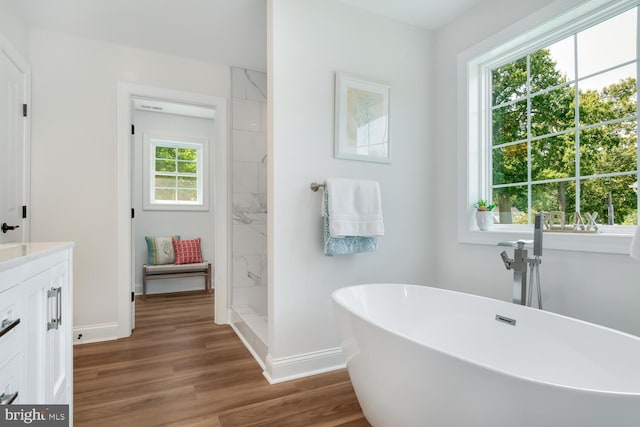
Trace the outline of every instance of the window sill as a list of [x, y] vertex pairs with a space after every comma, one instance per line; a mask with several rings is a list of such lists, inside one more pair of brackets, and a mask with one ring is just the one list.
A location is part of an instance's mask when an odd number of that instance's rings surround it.
[[[627, 227], [623, 230], [617, 230], [615, 234], [605, 228], [602, 232], [594, 233], [577, 233], [545, 232], [543, 238], [543, 248], [553, 250], [586, 252], [605, 253], [629, 255], [631, 241], [633, 233], [633, 227]], [[501, 226], [497, 225], [492, 229], [487, 231], [471, 230], [465, 230], [459, 234], [459, 243], [495, 246], [502, 241], [523, 239], [528, 241], [533, 239], [533, 229], [521, 230], [515, 230], [513, 226]]]
[[210, 210], [208, 206], [204, 204], [149, 204], [145, 203], [143, 207], [144, 211], [187, 211], [201, 212]]

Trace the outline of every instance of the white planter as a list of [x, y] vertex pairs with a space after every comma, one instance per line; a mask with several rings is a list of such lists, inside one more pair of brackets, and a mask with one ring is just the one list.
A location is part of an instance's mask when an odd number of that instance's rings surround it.
[[493, 211], [476, 211], [476, 219], [478, 227], [481, 231], [485, 231], [490, 229], [494, 222]]

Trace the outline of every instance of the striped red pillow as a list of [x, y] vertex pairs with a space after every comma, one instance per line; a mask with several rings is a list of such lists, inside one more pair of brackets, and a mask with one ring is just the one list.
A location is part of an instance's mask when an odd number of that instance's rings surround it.
[[201, 250], [201, 238], [197, 238], [192, 240], [177, 240], [173, 237], [172, 241], [175, 253], [176, 260], [175, 264], [179, 264], [202, 263], [203, 261]]

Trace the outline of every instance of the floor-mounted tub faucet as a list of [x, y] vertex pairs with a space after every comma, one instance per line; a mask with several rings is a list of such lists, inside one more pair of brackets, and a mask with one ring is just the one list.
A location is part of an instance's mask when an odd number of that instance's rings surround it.
[[[503, 241], [497, 244], [500, 246], [505, 246], [514, 247], [514, 258], [509, 258], [505, 250], [500, 254], [507, 270], [513, 270], [513, 303], [523, 305], [531, 306], [533, 279], [534, 281], [534, 270], [536, 274], [538, 301], [538, 308], [542, 309], [541, 290], [539, 271], [539, 266], [541, 263], [543, 230], [542, 229], [542, 218], [541, 214], [536, 214], [534, 225], [534, 240]], [[528, 252], [525, 246], [533, 243], [534, 258], [528, 258]], [[530, 283], [527, 287], [527, 266], [530, 270]]]

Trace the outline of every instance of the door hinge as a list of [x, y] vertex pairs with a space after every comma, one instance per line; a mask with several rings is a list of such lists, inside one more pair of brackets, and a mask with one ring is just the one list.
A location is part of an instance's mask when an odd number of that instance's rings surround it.
[[131, 124], [131, 135], [135, 135], [135, 125], [133, 124]]
[[131, 293], [131, 302], [134, 302], [135, 295], [133, 291]]
[[27, 206], [23, 205], [22, 208], [22, 218], [25, 219], [27, 218]]
[[28, 109], [27, 104], [23, 104], [23, 117], [27, 117], [27, 111]]
[[131, 219], [134, 219], [135, 217], [135, 209], [133, 208], [131, 208]]

